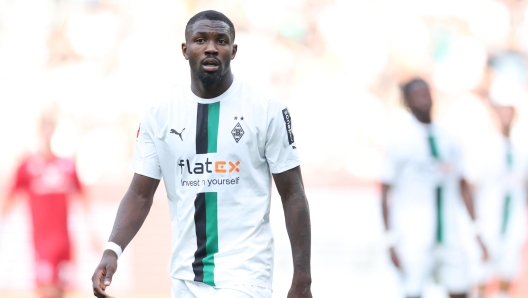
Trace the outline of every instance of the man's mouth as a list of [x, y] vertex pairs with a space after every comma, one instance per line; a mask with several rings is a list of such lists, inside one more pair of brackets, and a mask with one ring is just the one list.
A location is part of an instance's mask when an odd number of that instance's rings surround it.
[[218, 60], [213, 58], [206, 58], [202, 63], [202, 65], [205, 71], [208, 72], [213, 72], [217, 70], [218, 70], [220, 64]]

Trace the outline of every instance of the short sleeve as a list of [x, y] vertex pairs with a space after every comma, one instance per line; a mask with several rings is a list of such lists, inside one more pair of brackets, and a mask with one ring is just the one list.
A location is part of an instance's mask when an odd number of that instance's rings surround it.
[[27, 172], [26, 162], [23, 162], [23, 163], [19, 165], [17, 169], [12, 183], [11, 192], [15, 193], [14, 192], [22, 190], [27, 190], [29, 187], [29, 176]]
[[464, 178], [469, 175], [468, 172], [469, 172], [467, 158], [464, 158], [464, 151], [462, 147], [462, 143], [457, 139], [456, 139], [452, 142], [454, 143], [453, 148], [453, 162], [452, 160], [453, 165], [456, 175], [457, 175]]
[[481, 146], [467, 146], [463, 153], [463, 160], [462, 177], [469, 182], [473, 184], [478, 184], [481, 180], [485, 174], [486, 170], [485, 166], [486, 162], [485, 158], [482, 153]]
[[134, 152], [132, 160], [131, 168], [133, 172], [155, 179], [160, 180], [162, 176], [159, 160], [156, 147], [152, 137], [152, 132], [148, 120], [148, 116], [145, 116], [140, 126], [137, 135]]
[[277, 102], [270, 101], [268, 105], [266, 142], [265, 154], [271, 173], [275, 174], [284, 172], [300, 165], [300, 161], [298, 156], [297, 149], [292, 128], [292, 118], [287, 107]]
[[385, 145], [380, 174], [380, 183], [390, 185], [394, 183], [396, 179], [398, 171], [398, 159], [397, 148], [395, 148], [393, 141], [390, 141]]

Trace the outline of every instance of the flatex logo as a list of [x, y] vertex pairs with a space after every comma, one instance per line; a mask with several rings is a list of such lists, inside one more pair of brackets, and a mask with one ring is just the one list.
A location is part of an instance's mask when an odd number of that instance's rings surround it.
[[184, 171], [192, 176], [185, 180], [181, 179], [181, 187], [187, 187], [204, 186], [209, 187], [217, 185], [238, 185], [240, 181], [240, 177], [234, 177], [234, 175], [220, 176], [222, 177], [208, 179], [202, 178], [204, 176], [194, 176], [194, 174], [214, 173], [221, 174], [231, 173], [235, 174], [240, 172], [239, 166], [241, 162], [225, 161], [211, 161], [207, 158], [205, 162], [195, 162], [193, 166], [188, 159], [184, 160], [179, 160], [178, 165], [181, 169], [181, 173], [183, 176]]
[[286, 108], [282, 110], [283, 117], [285, 122], [287, 134], [288, 136], [289, 145], [292, 145], [294, 142], [294, 136], [292, 130], [291, 117], [287, 108]]
[[217, 161], [211, 162], [208, 157], [205, 162], [195, 162], [193, 166], [188, 159], [184, 160], [179, 160], [178, 165], [181, 170], [182, 175], [184, 171], [184, 167], [188, 174], [194, 174], [215, 173], [220, 174], [231, 173], [236, 172], [236, 173], [240, 172], [239, 166], [241, 162], [237, 161]]

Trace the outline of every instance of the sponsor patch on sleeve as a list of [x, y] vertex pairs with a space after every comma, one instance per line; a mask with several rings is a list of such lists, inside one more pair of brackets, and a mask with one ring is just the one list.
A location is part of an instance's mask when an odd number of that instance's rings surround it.
[[294, 143], [294, 136], [292, 131], [291, 118], [291, 117], [287, 108], [286, 108], [282, 110], [282, 112], [285, 123], [287, 133], [289, 144], [290, 145]]

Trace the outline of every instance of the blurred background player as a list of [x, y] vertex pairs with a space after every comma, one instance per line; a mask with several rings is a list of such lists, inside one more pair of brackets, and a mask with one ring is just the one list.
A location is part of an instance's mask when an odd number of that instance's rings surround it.
[[494, 276], [500, 278], [498, 298], [510, 297], [509, 293], [512, 281], [518, 273], [521, 262], [521, 252], [526, 233], [526, 188], [528, 165], [526, 155], [519, 144], [511, 136], [512, 130], [516, 116], [516, 107], [518, 103], [524, 96], [525, 64], [523, 56], [515, 52], [505, 52], [494, 56], [490, 59], [488, 96], [489, 102], [489, 112], [492, 122], [492, 131], [488, 131], [483, 144], [486, 150], [482, 150], [482, 146], [470, 151], [467, 156], [468, 162], [468, 179], [473, 187], [475, 195], [475, 208], [479, 224], [478, 230], [489, 251], [490, 259], [478, 266], [478, 298], [485, 298], [486, 286]]
[[[423, 79], [413, 79], [402, 87], [404, 101], [412, 115], [408, 115], [401, 126], [393, 134], [386, 151], [386, 159], [382, 173], [382, 203], [383, 217], [387, 235], [391, 241], [390, 256], [395, 266], [400, 269], [403, 275], [404, 290], [407, 297], [421, 297], [424, 285], [430, 276], [435, 276], [446, 288], [452, 298], [466, 298], [470, 288], [470, 278], [465, 255], [460, 244], [460, 238], [457, 228], [457, 199], [462, 194], [466, 207], [474, 220], [473, 203], [466, 183], [461, 178], [461, 153], [457, 141], [431, 120], [432, 99], [428, 84]], [[479, 238], [479, 243], [486, 256], [486, 250]]]
[[58, 298], [63, 296], [66, 283], [68, 266], [71, 259], [71, 252], [70, 237], [68, 231], [68, 199], [75, 194], [80, 198], [84, 209], [88, 209], [88, 203], [77, 175], [75, 164], [73, 160], [55, 156], [51, 148], [51, 141], [56, 125], [54, 113], [43, 113], [40, 122], [40, 138], [39, 151], [24, 158], [19, 165], [14, 178], [14, 182], [10, 191], [0, 208], [0, 221], [6, 217], [14, 205], [17, 193], [25, 193], [29, 199], [30, 212], [32, 221], [33, 243], [36, 269], [35, 273], [38, 295], [43, 298]]

